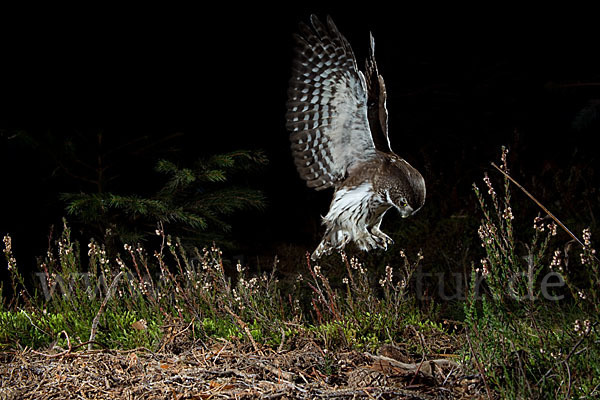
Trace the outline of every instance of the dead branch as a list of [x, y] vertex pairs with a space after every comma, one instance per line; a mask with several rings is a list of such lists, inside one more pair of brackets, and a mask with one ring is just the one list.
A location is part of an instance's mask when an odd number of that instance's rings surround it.
[[116, 275], [111, 284], [107, 292], [107, 294], [100, 307], [96, 315], [93, 320], [89, 339], [88, 350], [92, 350], [92, 345], [95, 339], [96, 332], [100, 317], [104, 310], [107, 304], [110, 299], [114, 294], [118, 282], [121, 277], [124, 273], [123, 270]]
[[230, 309], [229, 306], [225, 305], [225, 309], [228, 313], [232, 315], [238, 324], [244, 331], [251, 342], [254, 349], [254, 350], [262, 356], [264, 356], [264, 355], [260, 350], [257, 345], [252, 335], [250, 330], [245, 322]]
[[[520, 189], [532, 200], [549, 216], [572, 238], [583, 247], [585, 247], [581, 240], [578, 239], [563, 223], [540, 202], [512, 177], [494, 163], [492, 161], [491, 165], [504, 175], [508, 179], [513, 183]], [[593, 256], [599, 263], [600, 260], [594, 255]]]
[[418, 363], [404, 363], [389, 357], [370, 354], [372, 353], [365, 352], [363, 354], [377, 361], [388, 363], [389, 366], [416, 373], [420, 372], [429, 377], [433, 377], [433, 371], [431, 367], [432, 364], [441, 367], [447, 367], [460, 368], [459, 364], [451, 360], [445, 359], [438, 359], [426, 361], [424, 360]]

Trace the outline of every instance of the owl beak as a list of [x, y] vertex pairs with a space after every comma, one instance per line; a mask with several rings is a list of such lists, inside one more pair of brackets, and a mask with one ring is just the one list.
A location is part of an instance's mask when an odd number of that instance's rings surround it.
[[403, 208], [397, 207], [402, 218], [406, 218], [410, 216], [414, 213], [413, 208], [407, 205], [407, 206]]

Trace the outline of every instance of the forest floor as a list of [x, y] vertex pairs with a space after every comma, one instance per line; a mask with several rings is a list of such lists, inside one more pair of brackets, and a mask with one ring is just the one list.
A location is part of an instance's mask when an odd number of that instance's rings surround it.
[[126, 351], [67, 349], [54, 348], [46, 352], [30, 350], [0, 352], [0, 399], [217, 399], [221, 398], [242, 399], [258, 398], [273, 399], [354, 399], [358, 398], [381, 399], [467, 399], [487, 397], [485, 386], [479, 375], [467, 375], [451, 354], [428, 358], [413, 359], [401, 346], [384, 345], [375, 354], [357, 351], [337, 352], [327, 351], [311, 340], [299, 341], [292, 346], [293, 350], [280, 350], [260, 347], [238, 341], [229, 341], [221, 339], [208, 344], [198, 342], [167, 347], [157, 353], [144, 348]]

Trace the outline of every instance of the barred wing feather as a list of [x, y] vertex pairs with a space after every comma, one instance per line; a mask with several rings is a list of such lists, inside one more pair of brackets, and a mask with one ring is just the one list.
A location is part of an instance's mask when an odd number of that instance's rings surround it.
[[392, 153], [388, 132], [388, 114], [386, 104], [387, 94], [384, 79], [379, 73], [375, 57], [375, 43], [373, 35], [370, 33], [370, 46], [369, 55], [366, 61], [365, 72], [367, 91], [367, 95], [368, 117], [375, 146], [378, 150], [388, 153]]
[[294, 160], [301, 177], [306, 180], [308, 186], [320, 190], [330, 187], [345, 178], [348, 169], [356, 162], [366, 161], [376, 156], [376, 152], [367, 115], [367, 93], [365, 77], [358, 69], [354, 55], [349, 43], [339, 32], [329, 17], [326, 26], [315, 17], [311, 16], [312, 28], [302, 23], [300, 27], [301, 35], [296, 35], [297, 46], [289, 88], [286, 119], [291, 141]]

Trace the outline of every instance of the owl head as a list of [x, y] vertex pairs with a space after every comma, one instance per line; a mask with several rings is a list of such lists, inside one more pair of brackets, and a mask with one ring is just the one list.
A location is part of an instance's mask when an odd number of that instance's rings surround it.
[[426, 193], [425, 181], [421, 174], [405, 160], [398, 158], [392, 162], [391, 171], [395, 179], [390, 180], [390, 184], [385, 188], [386, 199], [389, 205], [395, 207], [403, 218], [407, 218], [415, 213], [424, 205]]

